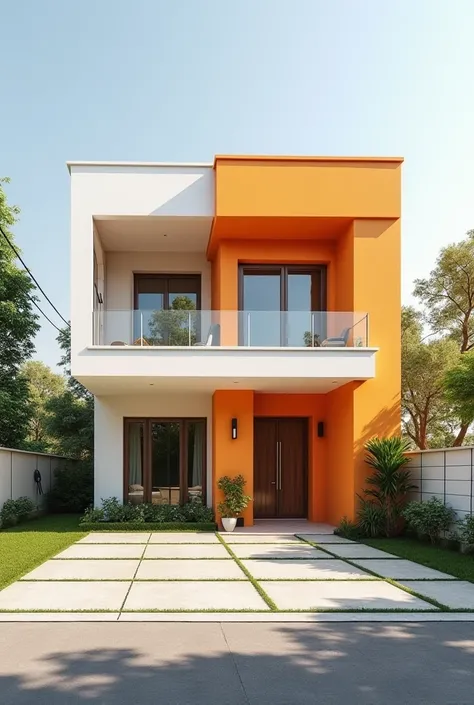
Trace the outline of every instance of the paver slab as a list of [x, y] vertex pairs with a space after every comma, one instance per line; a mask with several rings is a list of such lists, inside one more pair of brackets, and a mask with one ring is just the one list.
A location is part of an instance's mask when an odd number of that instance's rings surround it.
[[145, 549], [145, 545], [139, 544], [84, 544], [76, 543], [58, 554], [53, 559], [115, 559], [120, 558], [124, 559], [133, 558], [141, 558]]
[[148, 541], [150, 536], [150, 532], [138, 532], [134, 533], [130, 532], [97, 532], [91, 533], [76, 543], [83, 544], [146, 544]]
[[329, 551], [333, 554], [343, 558], [353, 559], [354, 558], [397, 558], [397, 556], [380, 550], [373, 547], [355, 543], [350, 545], [339, 544], [329, 545], [325, 545], [325, 549]]
[[279, 609], [301, 609], [306, 610], [329, 609], [402, 609], [410, 610], [435, 609], [432, 605], [384, 581], [352, 581], [322, 581], [318, 582], [276, 581], [272, 582], [262, 581], [261, 586], [269, 596], [276, 604]]
[[[205, 580], [212, 579], [217, 580], [221, 579], [248, 580], [235, 561], [229, 560], [208, 560], [204, 559], [190, 560], [177, 560], [148, 560], [142, 561], [136, 576], [136, 580], [163, 580], [167, 579], [184, 580]], [[201, 586], [200, 589], [205, 590], [207, 586]]]
[[395, 559], [383, 559], [363, 560], [357, 559], [353, 562], [362, 567], [372, 571], [383, 577], [398, 579], [422, 579], [435, 580], [435, 579], [456, 580], [453, 576], [447, 574], [419, 564], [409, 560]]
[[187, 544], [189, 545], [173, 544], [169, 545], [163, 544], [149, 544], [146, 548], [144, 558], [186, 558], [190, 559], [195, 558], [215, 558], [230, 559], [230, 556], [225, 547], [220, 544]]
[[330, 558], [327, 554], [307, 544], [302, 543], [293, 545], [261, 544], [232, 544], [230, 547], [237, 557], [241, 558], [264, 559], [268, 558], [307, 559], [326, 559]]
[[345, 538], [332, 534], [297, 534], [297, 537], [307, 541], [310, 541], [314, 543], [323, 544], [329, 543], [330, 544], [351, 544], [356, 543]]
[[150, 543], [167, 544], [191, 544], [195, 543], [200, 544], [215, 543], [219, 542], [215, 533], [207, 532], [209, 533], [201, 532], [181, 532], [177, 533], [157, 532], [151, 533]]
[[399, 582], [412, 590], [433, 599], [452, 609], [469, 609], [474, 610], [474, 584], [466, 581], [415, 581], [404, 580]]
[[54, 581], [63, 580], [120, 580], [125, 579], [132, 580], [139, 565], [139, 560], [104, 560], [96, 559], [68, 560], [49, 560], [23, 577], [22, 580], [50, 580]]
[[241, 561], [255, 579], [278, 579], [295, 580], [299, 579], [318, 580], [335, 580], [368, 579], [372, 577], [363, 570], [354, 567], [340, 560], [289, 560], [281, 559], [273, 560], [268, 559], [264, 560], [247, 560]]
[[124, 610], [144, 610], [148, 609], [169, 610], [175, 610], [186, 609], [190, 610], [219, 609], [250, 609], [265, 610], [269, 608], [250, 582], [237, 581], [233, 582], [215, 582], [209, 581], [204, 584], [197, 582], [155, 582], [134, 582], [131, 588], [124, 606]]
[[279, 534], [268, 535], [256, 534], [243, 534], [225, 533], [220, 534], [224, 540], [230, 544], [239, 543], [249, 544], [253, 543], [262, 544], [298, 544], [302, 542], [295, 536]]
[[0, 610], [51, 610], [55, 611], [66, 610], [120, 610], [130, 585], [129, 581], [113, 582], [90, 581], [82, 582], [55, 582], [54, 584], [49, 581], [43, 582], [39, 581], [31, 582], [19, 581], [0, 591]]

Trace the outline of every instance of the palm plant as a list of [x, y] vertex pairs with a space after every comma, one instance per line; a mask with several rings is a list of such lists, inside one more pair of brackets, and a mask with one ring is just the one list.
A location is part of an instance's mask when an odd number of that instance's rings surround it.
[[375, 438], [368, 441], [365, 447], [367, 452], [365, 460], [373, 470], [366, 481], [368, 486], [363, 492], [365, 499], [381, 507], [385, 515], [385, 531], [387, 536], [393, 535], [398, 525], [402, 510], [407, 500], [409, 492], [416, 489], [416, 485], [412, 484], [409, 470], [403, 467], [409, 462], [406, 453], [409, 448], [409, 442], [399, 437]]

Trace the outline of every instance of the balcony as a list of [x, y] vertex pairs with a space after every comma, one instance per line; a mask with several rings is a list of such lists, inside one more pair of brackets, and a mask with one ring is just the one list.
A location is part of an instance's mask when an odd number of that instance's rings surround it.
[[138, 394], [161, 390], [210, 392], [239, 385], [241, 389], [251, 389], [264, 392], [325, 393], [350, 381], [370, 379], [375, 376], [375, 348], [369, 347], [369, 321], [368, 314], [349, 312], [212, 311], [171, 309], [145, 311], [117, 310], [95, 311], [92, 319], [93, 343], [75, 358], [72, 374], [96, 394]]

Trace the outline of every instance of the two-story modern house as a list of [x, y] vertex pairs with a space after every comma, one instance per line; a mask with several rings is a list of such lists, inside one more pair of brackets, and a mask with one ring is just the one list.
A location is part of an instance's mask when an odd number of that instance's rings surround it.
[[400, 421], [400, 194], [401, 158], [368, 158], [216, 156], [213, 164], [97, 163], [71, 161], [71, 274], [72, 374], [95, 395], [95, 500], [115, 496], [131, 502], [179, 503], [198, 496], [214, 507], [218, 501], [217, 480], [223, 474], [244, 474], [252, 501], [244, 516], [246, 526], [261, 518], [299, 518], [336, 523], [345, 515], [351, 517], [367, 471], [364, 461], [364, 444], [371, 436], [397, 433]]

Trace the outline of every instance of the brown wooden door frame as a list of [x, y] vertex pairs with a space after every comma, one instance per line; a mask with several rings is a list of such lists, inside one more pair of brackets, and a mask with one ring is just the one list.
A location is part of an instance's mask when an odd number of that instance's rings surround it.
[[[279, 430], [279, 424], [288, 421], [295, 422], [300, 420], [303, 432], [303, 463], [302, 468], [303, 502], [304, 510], [303, 515], [298, 514], [295, 518], [307, 518], [309, 509], [308, 504], [308, 476], [309, 458], [308, 429], [309, 426], [307, 417], [291, 416], [293, 417], [254, 417], [254, 486], [259, 484], [256, 478], [259, 468], [255, 461], [258, 457], [257, 454], [259, 450], [258, 445], [257, 431], [258, 421], [274, 422], [276, 428], [275, 433], [275, 438], [277, 443], [281, 442]], [[259, 517], [258, 508], [254, 509], [256, 518], [281, 518], [282, 498], [279, 496], [284, 490], [283, 484], [287, 484], [291, 477], [287, 475], [285, 479], [281, 477], [282, 485], [282, 490], [276, 490], [275, 503], [275, 512], [273, 517], [266, 515], [263, 517]], [[268, 479], [268, 483], [274, 483], [270, 478], [274, 476], [277, 478], [276, 468], [264, 468]], [[273, 484], [271, 484], [267, 490], [268, 494], [272, 493]], [[285, 470], [282, 466], [280, 472], [284, 474]], [[273, 457], [271, 451], [268, 456]], [[288, 515], [283, 518], [292, 518]]]

